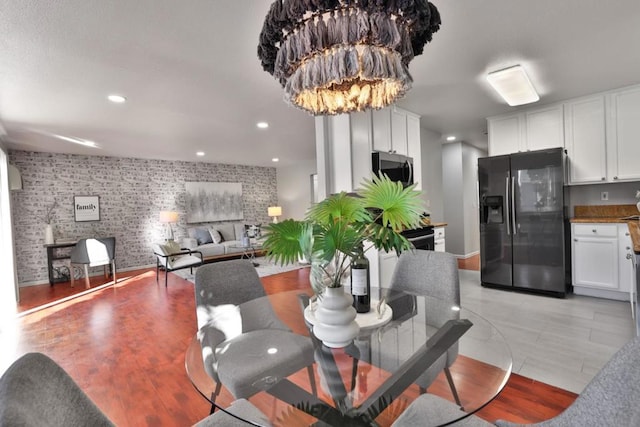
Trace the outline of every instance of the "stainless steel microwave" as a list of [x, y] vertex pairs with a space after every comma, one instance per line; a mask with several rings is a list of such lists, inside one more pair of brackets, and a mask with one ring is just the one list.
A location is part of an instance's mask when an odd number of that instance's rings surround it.
[[377, 175], [384, 174], [394, 181], [401, 182], [405, 188], [406, 187], [414, 183], [413, 168], [413, 159], [410, 157], [402, 155], [375, 151], [372, 154], [372, 172]]

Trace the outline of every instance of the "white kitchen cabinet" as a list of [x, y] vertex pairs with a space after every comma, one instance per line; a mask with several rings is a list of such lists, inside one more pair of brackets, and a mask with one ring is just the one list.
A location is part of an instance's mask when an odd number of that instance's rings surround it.
[[635, 265], [635, 256], [629, 230], [627, 224], [619, 224], [618, 227], [619, 264], [619, 290], [628, 294], [631, 304], [632, 314], [634, 309], [635, 288], [636, 284]]
[[521, 142], [524, 138], [524, 116], [521, 114], [512, 114], [510, 115], [494, 117], [488, 119], [488, 150], [490, 156], [495, 156], [509, 154], [521, 151], [522, 147]]
[[379, 283], [381, 287], [385, 288], [389, 286], [394, 271], [398, 261], [398, 257], [394, 251], [388, 253], [386, 252], [379, 252]]
[[407, 112], [407, 142], [408, 156], [413, 159], [413, 165], [414, 181], [416, 184], [416, 190], [422, 190], [422, 161], [420, 127], [420, 117]]
[[490, 156], [504, 155], [519, 152], [538, 150], [551, 148], [564, 147], [564, 128], [563, 107], [561, 103], [520, 112], [488, 118], [489, 152]]
[[373, 150], [386, 152], [404, 155], [408, 155], [408, 147], [407, 112], [394, 106], [372, 111], [373, 127]]
[[527, 151], [561, 147], [565, 147], [563, 108], [562, 104], [558, 104], [525, 112], [525, 123], [526, 135], [525, 146]]
[[573, 285], [575, 294], [581, 294], [582, 287], [617, 291], [619, 289], [618, 278], [619, 263], [618, 250], [617, 226], [613, 224], [572, 224], [572, 239]]
[[608, 118], [607, 137], [608, 181], [613, 182], [639, 180], [640, 178], [640, 86], [635, 86], [610, 93], [608, 97], [608, 105], [610, 112]]
[[612, 224], [593, 223], [585, 224], [573, 223], [572, 228], [572, 270], [574, 293], [581, 295], [586, 295], [621, 300], [634, 300], [635, 273], [633, 267], [634, 257], [631, 240], [626, 223]]
[[605, 97], [602, 95], [583, 98], [565, 104], [565, 139], [569, 164], [569, 184], [577, 184], [607, 182], [606, 147]]
[[445, 244], [445, 228], [443, 227], [435, 227], [434, 230], [434, 251], [437, 252], [444, 252], [446, 251]]

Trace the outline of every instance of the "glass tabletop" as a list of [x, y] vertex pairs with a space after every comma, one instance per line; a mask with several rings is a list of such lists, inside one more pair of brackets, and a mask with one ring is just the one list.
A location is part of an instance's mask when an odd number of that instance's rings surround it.
[[[436, 426], [453, 422], [477, 411], [497, 396], [508, 380], [512, 366], [511, 352], [504, 338], [490, 322], [464, 307], [453, 307], [435, 298], [385, 290], [372, 290], [372, 297], [384, 299], [393, 312], [391, 321], [381, 326], [363, 330], [353, 343], [344, 348], [330, 349], [314, 337], [302, 314], [309, 296], [296, 291], [279, 293], [245, 303], [252, 312], [258, 307], [268, 305], [290, 331], [277, 324], [264, 325], [254, 330], [245, 330], [251, 319], [242, 319], [242, 333], [217, 345], [215, 367], [205, 368], [201, 340], [206, 341], [201, 332], [192, 339], [187, 350], [185, 364], [188, 375], [198, 392], [218, 408], [228, 408], [236, 398], [247, 398], [274, 425], [312, 425], [321, 421], [328, 425], [390, 425], [422, 392], [432, 393], [459, 405], [462, 411], [454, 411], [455, 419], [438, 419], [435, 415], [423, 424]], [[263, 425], [264, 419], [246, 419], [249, 423]]]

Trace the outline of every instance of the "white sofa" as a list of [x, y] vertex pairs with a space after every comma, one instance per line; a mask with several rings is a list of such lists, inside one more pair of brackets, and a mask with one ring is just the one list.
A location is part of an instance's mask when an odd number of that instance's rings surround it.
[[[181, 240], [181, 247], [201, 252], [204, 258], [227, 255], [240, 254], [245, 250], [242, 246], [242, 238], [248, 228], [242, 223], [222, 223], [220, 224], [199, 226], [187, 228], [188, 237]], [[261, 250], [262, 246], [259, 238], [249, 238], [252, 248]], [[213, 238], [216, 234], [216, 230], [222, 239], [216, 243]]]

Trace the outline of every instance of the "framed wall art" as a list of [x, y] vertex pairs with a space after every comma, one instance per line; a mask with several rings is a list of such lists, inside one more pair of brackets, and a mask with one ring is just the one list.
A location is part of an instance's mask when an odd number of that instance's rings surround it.
[[95, 221], [100, 221], [100, 200], [99, 196], [74, 196], [74, 217], [76, 222]]
[[242, 183], [193, 182], [185, 182], [186, 198], [186, 223], [198, 223], [219, 221], [238, 220], [244, 218], [243, 214]]

